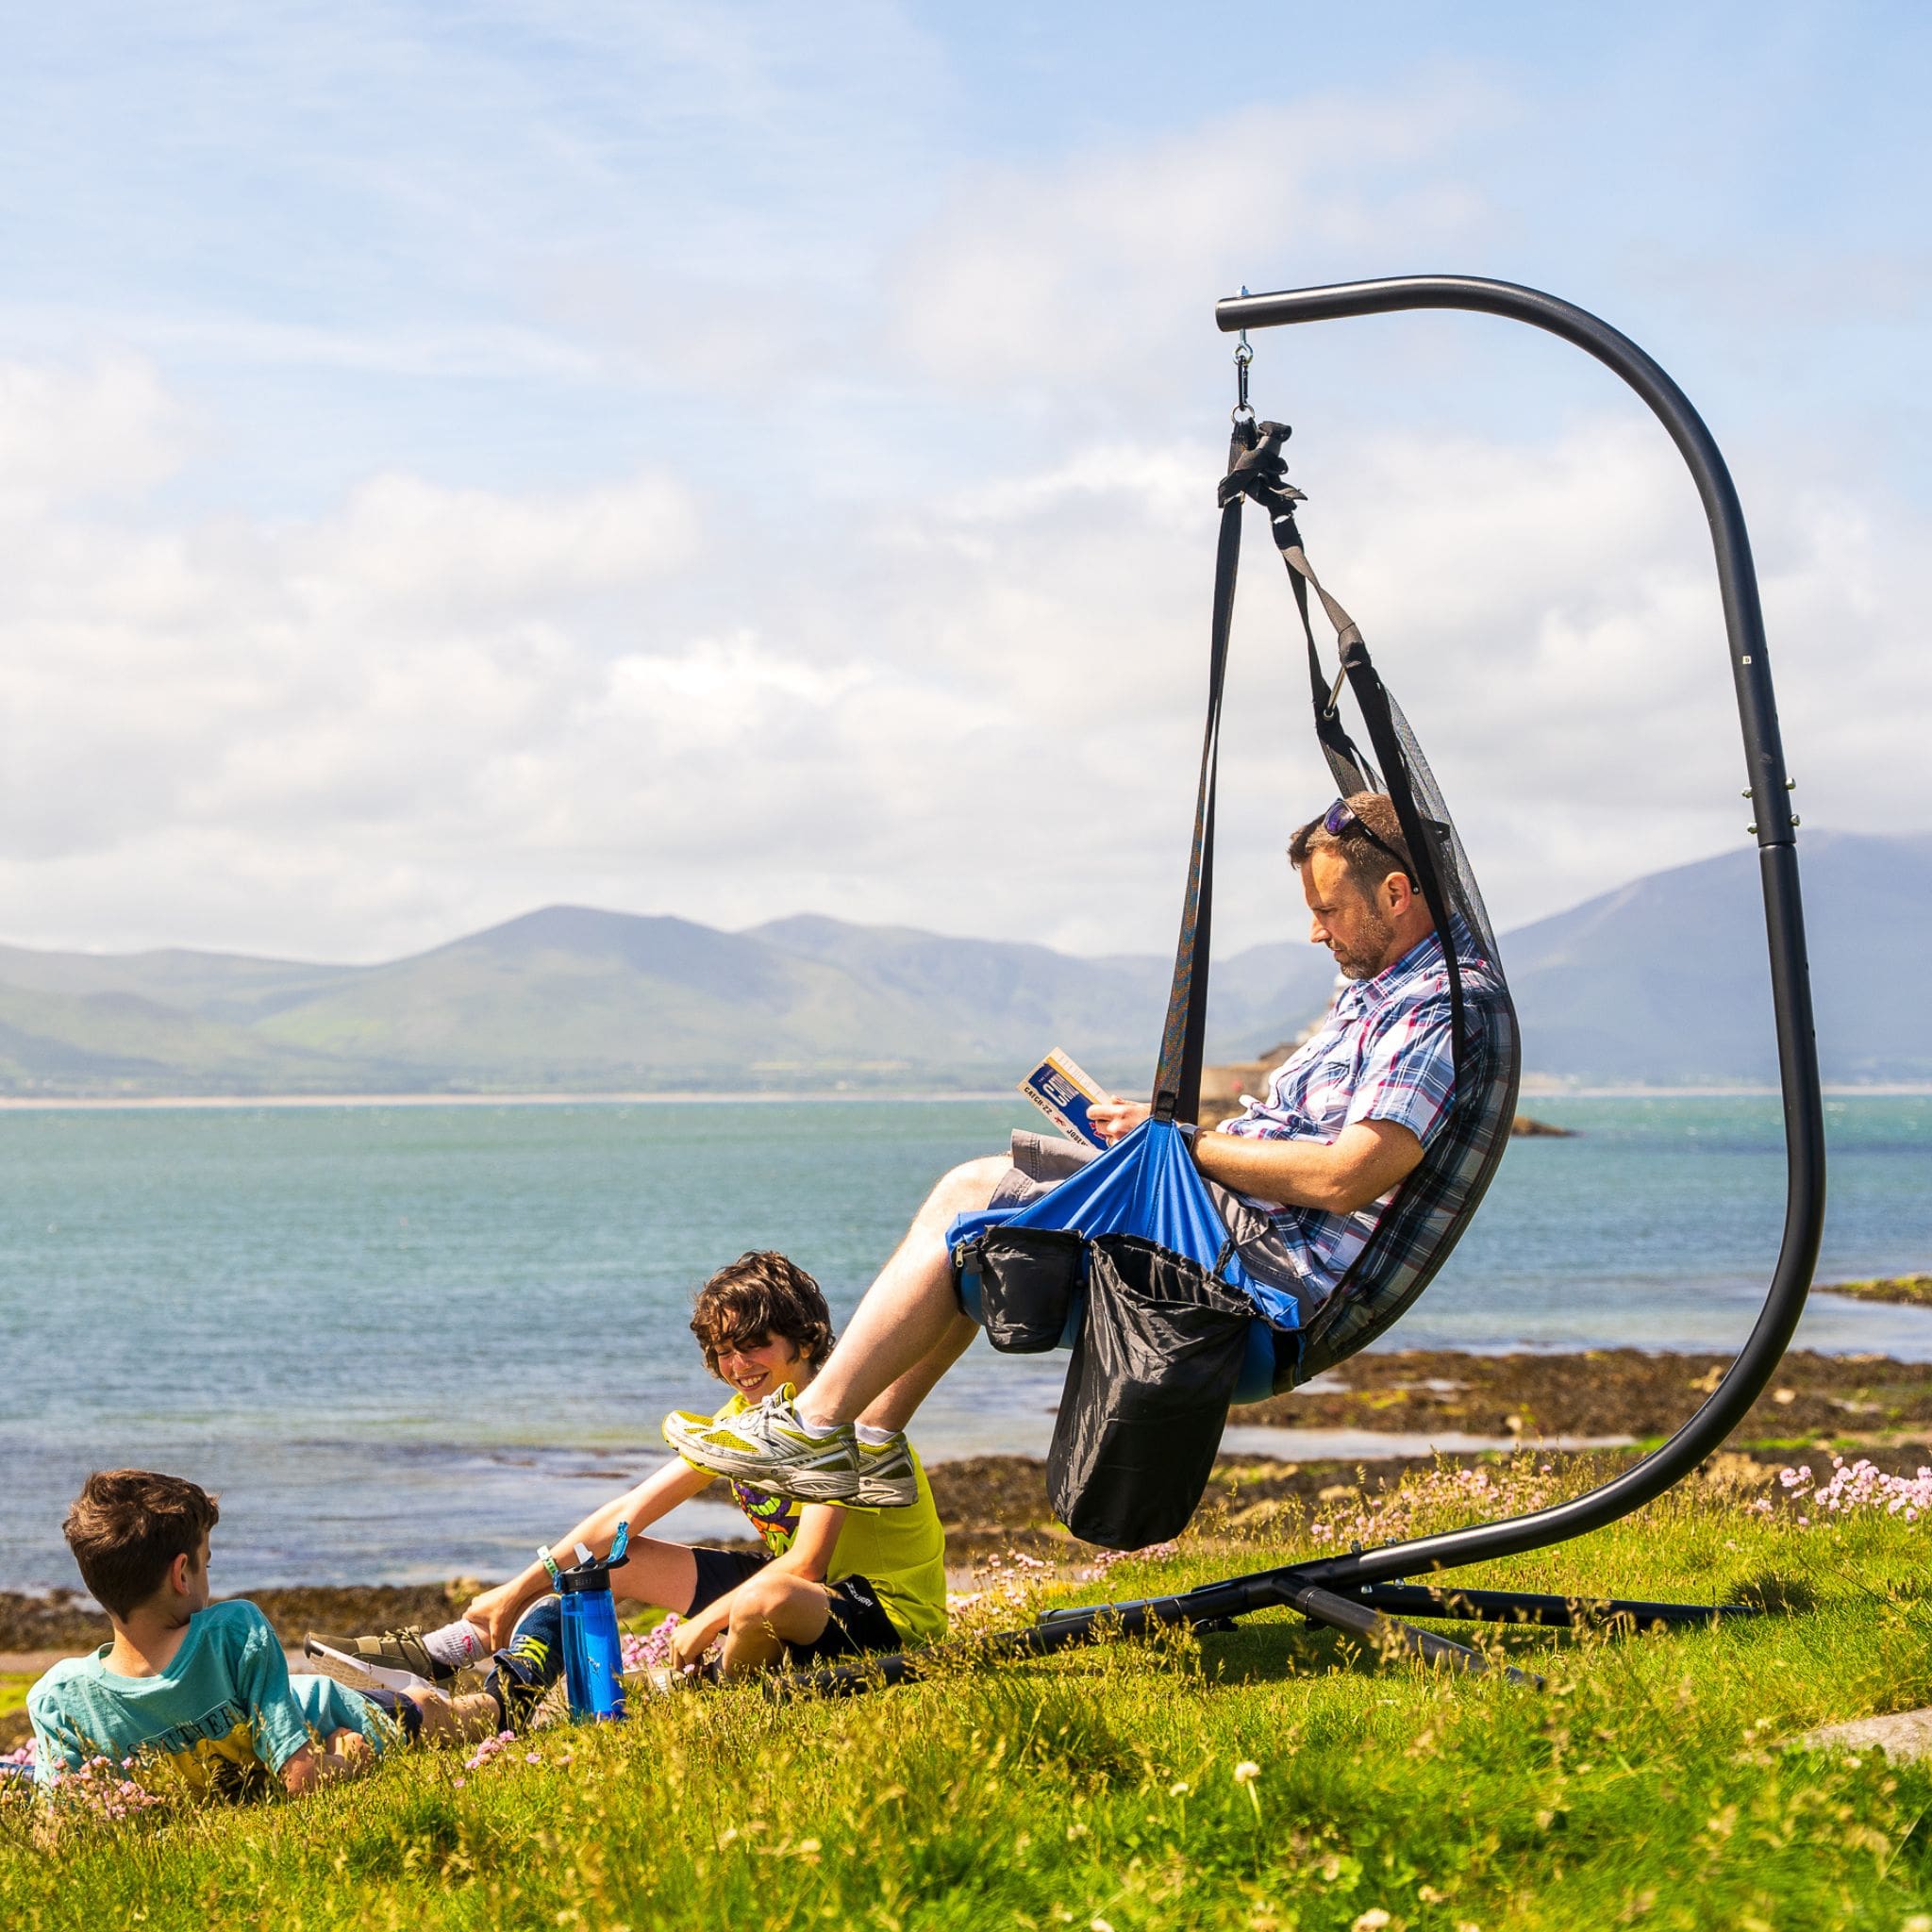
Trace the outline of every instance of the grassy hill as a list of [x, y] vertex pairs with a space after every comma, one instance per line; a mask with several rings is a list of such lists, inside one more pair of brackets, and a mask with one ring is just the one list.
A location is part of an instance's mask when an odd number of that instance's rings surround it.
[[[554, 906], [399, 961], [351, 968], [173, 950], [107, 957], [0, 947], [0, 1093], [60, 1095], [715, 1090], [939, 1090], [1003, 1087], [1045, 1046], [1062, 1044], [1099, 1076], [1128, 1088], [1148, 1079], [1171, 968], [1166, 957], [1074, 958], [1044, 947], [798, 916], [731, 934], [684, 920]], [[1775, 1075], [1755, 855], [1740, 852], [1650, 876], [1504, 937], [1504, 954], [1524, 1014], [1527, 1066], [1535, 1073], [1604, 1082], [1768, 1081]], [[1932, 940], [1932, 841], [1824, 834], [1807, 841], [1806, 878], [1822, 1058], [1829, 1079], [1932, 1078], [1932, 1019], [1894, 990], [1919, 985]], [[1333, 974], [1326, 953], [1295, 941], [1252, 948], [1214, 962], [1209, 1054], [1246, 1059], [1297, 1030], [1326, 1000]]]

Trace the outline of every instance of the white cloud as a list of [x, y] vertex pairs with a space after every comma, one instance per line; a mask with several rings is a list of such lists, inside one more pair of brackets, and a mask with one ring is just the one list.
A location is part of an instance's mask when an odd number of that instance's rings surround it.
[[[556, 898], [743, 924], [802, 908], [1105, 950], [1165, 948], [1177, 904], [1198, 742], [1214, 520], [1212, 446], [1119, 441], [1029, 474], [891, 491], [794, 527], [787, 498], [707, 509], [661, 474], [569, 494], [451, 491], [401, 473], [373, 477], [315, 519], [198, 521], [125, 492], [161, 475], [172, 406], [151, 382], [45, 369], [7, 374], [0, 395], [66, 398], [108, 426], [73, 441], [57, 482], [0, 512], [1, 886], [8, 938], [41, 943], [194, 943], [320, 957], [379, 958]], [[1328, 465], [1304, 523], [1316, 562], [1353, 610], [1436, 764], [1505, 921], [1742, 839], [1737, 742], [1715, 588], [1695, 499], [1656, 427], [1616, 415], [1577, 422], [1548, 447], [1414, 434], [1362, 442]], [[1911, 741], [1932, 684], [1902, 618], [1923, 517], [1816, 498], [1764, 507], [1757, 541], [1800, 805], [1815, 821], [1924, 823]], [[1299, 932], [1280, 848], [1292, 823], [1325, 798], [1283, 574], [1257, 519], [1243, 579], [1226, 736], [1220, 938], [1230, 946]]]
[[1474, 249], [1494, 223], [1482, 193], [1452, 171], [1455, 138], [1504, 109], [1494, 88], [1464, 69], [1443, 69], [1373, 97], [1308, 96], [1283, 106], [1248, 106], [1168, 138], [1078, 154], [1056, 168], [985, 168], [964, 176], [909, 249], [897, 275], [893, 341], [936, 378], [974, 391], [1046, 382], [1076, 400], [1084, 384], [1140, 391], [1181, 345], [1200, 341], [1208, 303], [1269, 266], [1327, 255], [1401, 260], [1408, 247]]
[[[611, 9], [583, 17], [600, 111], [575, 132], [564, 101], [499, 60], [445, 119], [354, 165], [363, 97], [317, 82], [333, 140], [288, 151], [254, 122], [246, 73], [220, 84], [235, 140], [274, 150], [288, 192], [318, 192], [339, 169], [382, 206], [378, 245], [341, 300], [267, 315], [212, 275], [127, 303], [127, 332], [210, 364], [335, 372], [308, 405], [468, 414], [479, 378], [528, 408], [629, 411], [608, 446], [657, 446], [655, 460], [567, 488], [458, 488], [460, 437], [432, 464], [380, 435], [299, 513], [196, 513], [197, 485], [241, 455], [271, 486], [294, 458], [230, 396], [218, 447], [204, 414], [221, 387], [196, 370], [195, 407], [138, 358], [0, 363], [0, 934], [40, 943], [208, 943], [333, 958], [380, 958], [557, 898], [671, 911], [729, 925], [804, 908], [1113, 951], [1171, 943], [1198, 750], [1222, 404], [1198, 409], [1208, 298], [1278, 264], [1286, 279], [1493, 253], [1512, 219], [1485, 195], [1476, 138], [1515, 108], [1479, 75], [1434, 69], [1379, 94], [1243, 107], [1174, 135], [957, 173], [942, 198], [918, 188], [909, 108], [869, 149], [837, 102], [801, 106], [800, 87], [873, 33], [861, 9], [824, 48], [698, 33]], [[1459, 337], [1368, 332], [1295, 346], [1316, 413], [1293, 446], [1309, 544], [1421, 731], [1506, 922], [1742, 840], [1740, 754], [1703, 518], [1669, 443], [1632, 406], [1483, 435], [1374, 427], [1360, 396], [1408, 375], [1418, 341], [1453, 369]], [[1915, 739], [1932, 680], [1907, 624], [1925, 516], [1867, 480], [1751, 504], [1800, 804], [1810, 822], [1924, 824]], [[1227, 724], [1219, 939], [1234, 946], [1300, 929], [1281, 849], [1292, 823], [1326, 799], [1283, 576], [1257, 520], [1250, 532]], [[407, 129], [436, 48], [387, 35], [370, 115]], [[728, 95], [658, 198], [634, 192], [687, 131], [675, 110], [686, 73]], [[391, 301], [381, 277], [418, 242], [444, 300]], [[764, 198], [705, 170], [727, 150], [738, 167], [808, 179], [811, 192]], [[885, 15], [879, 30], [916, 70], [923, 44]], [[498, 476], [513, 462], [481, 427], [473, 453]], [[663, 123], [628, 99], [648, 68]]]
[[185, 453], [187, 423], [150, 365], [128, 356], [108, 357], [84, 369], [0, 361], [0, 510], [16, 516], [57, 503], [137, 492], [172, 475]]

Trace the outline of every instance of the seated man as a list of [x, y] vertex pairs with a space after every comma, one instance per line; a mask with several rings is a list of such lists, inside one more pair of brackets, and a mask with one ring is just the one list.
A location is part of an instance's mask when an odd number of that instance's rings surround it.
[[[1320, 1029], [1272, 1076], [1266, 1096], [1220, 1129], [1194, 1137], [1194, 1160], [1225, 1207], [1247, 1270], [1263, 1285], [1257, 1310], [1302, 1320], [1332, 1291], [1374, 1231], [1383, 1208], [1448, 1116], [1455, 1078], [1448, 974], [1432, 918], [1416, 886], [1392, 802], [1365, 791], [1297, 829], [1288, 850], [1311, 916], [1310, 942], [1326, 945], [1350, 985]], [[954, 1169], [935, 1188], [809, 1389], [794, 1400], [782, 1392], [730, 1420], [670, 1419], [665, 1434], [688, 1462], [783, 1492], [795, 1479], [803, 1493], [828, 1500], [859, 1479], [854, 1423], [897, 1431], [972, 1340], [975, 1327], [958, 1300], [946, 1232], [961, 1213], [1026, 1204], [1091, 1155], [1036, 1135], [1014, 1135], [1013, 1159], [981, 1158]], [[1111, 1143], [1150, 1118], [1148, 1105], [1113, 1099], [1089, 1115]], [[1266, 1217], [1255, 1239], [1242, 1226], [1241, 1202]], [[1267, 1306], [1275, 1291], [1290, 1295], [1288, 1309]]]

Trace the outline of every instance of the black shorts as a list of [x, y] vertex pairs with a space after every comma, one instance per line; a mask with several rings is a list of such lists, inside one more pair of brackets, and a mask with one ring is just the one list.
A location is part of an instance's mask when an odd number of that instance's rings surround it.
[[699, 1547], [691, 1551], [696, 1563], [696, 1582], [691, 1601], [685, 1614], [694, 1616], [763, 1568], [768, 1559], [764, 1554], [740, 1550], [722, 1551]]
[[[874, 1652], [897, 1652], [904, 1642], [868, 1579], [851, 1574], [829, 1586], [829, 1619], [822, 1634], [809, 1644], [787, 1643], [788, 1659], [794, 1667]], [[697, 1580], [688, 1615], [694, 1615], [761, 1570], [769, 1558], [746, 1551], [720, 1551], [699, 1548], [692, 1551], [697, 1566]]]
[[787, 1644], [789, 1660], [796, 1667], [867, 1653], [898, 1652], [905, 1644], [868, 1578], [853, 1574], [829, 1586], [829, 1619], [821, 1636], [808, 1644]]

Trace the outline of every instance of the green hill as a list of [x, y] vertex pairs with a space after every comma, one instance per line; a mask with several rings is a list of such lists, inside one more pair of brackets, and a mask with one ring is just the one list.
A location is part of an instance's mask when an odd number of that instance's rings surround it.
[[[729, 934], [687, 920], [555, 906], [390, 964], [344, 967], [173, 950], [105, 957], [0, 947], [0, 1092], [17, 1095], [718, 1091], [936, 1091], [1004, 1088], [1046, 1046], [1062, 1044], [1099, 1076], [1128, 1089], [1149, 1078], [1171, 963], [1153, 955], [1080, 958], [1045, 948], [800, 916]], [[1653, 875], [1503, 937], [1532, 1072], [1602, 1082], [1769, 1081], [1775, 1074], [1755, 856], [1742, 851]], [[1807, 841], [1806, 881], [1822, 1061], [1833, 1080], [1932, 1078], [1932, 1019], [1893, 991], [1922, 985], [1932, 935], [1932, 840], [1824, 834]], [[1295, 941], [1252, 948], [1214, 962], [1209, 1053], [1248, 1058], [1295, 1032], [1326, 1000], [1333, 974], [1326, 953]]]

